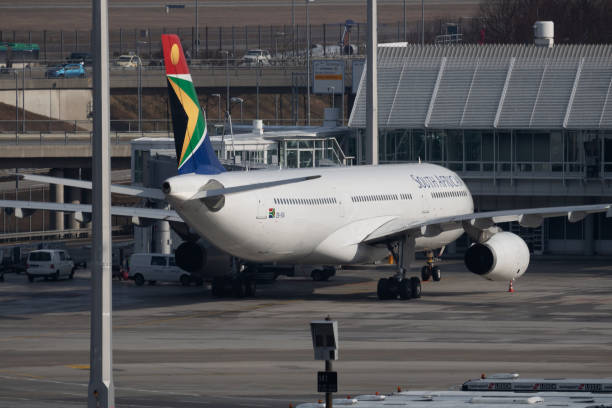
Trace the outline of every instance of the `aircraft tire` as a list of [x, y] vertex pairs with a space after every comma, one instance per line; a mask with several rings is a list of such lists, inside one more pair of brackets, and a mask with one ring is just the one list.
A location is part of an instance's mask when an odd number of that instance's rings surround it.
[[233, 295], [237, 298], [241, 298], [245, 297], [245, 287], [244, 280], [240, 278], [236, 278], [232, 279], [232, 291]]
[[379, 300], [384, 300], [388, 299], [387, 279], [380, 278], [378, 282], [377, 287], [377, 296]]
[[256, 280], [253, 278], [249, 278], [244, 281], [245, 287], [245, 296], [248, 297], [254, 297], [256, 293]]
[[439, 267], [438, 266], [434, 266], [432, 269], [432, 273], [433, 281], [435, 281], [437, 282], [441, 280], [441, 271]]
[[427, 266], [423, 266], [421, 269], [421, 277], [422, 281], [427, 281], [429, 280], [431, 276], [431, 272]]
[[422, 292], [421, 283], [418, 277], [413, 277], [408, 281], [410, 282], [411, 292], [412, 298], [416, 299], [421, 297]]
[[412, 295], [412, 293], [411, 280], [407, 279], [403, 279], [399, 284], [399, 298], [402, 300], [407, 300], [411, 299]]

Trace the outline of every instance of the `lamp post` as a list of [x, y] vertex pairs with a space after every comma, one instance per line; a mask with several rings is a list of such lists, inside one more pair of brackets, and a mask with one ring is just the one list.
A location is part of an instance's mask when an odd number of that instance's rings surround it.
[[243, 107], [244, 99], [239, 97], [232, 97], [231, 100], [232, 103], [239, 103], [240, 105], [240, 117], [241, 123], [243, 120]]
[[230, 112], [229, 111], [230, 109], [230, 92], [229, 71], [229, 51], [223, 49], [220, 53], [225, 54], [226, 58], [226, 111]]
[[335, 107], [335, 88], [336, 87], [332, 86], [328, 88], [328, 92], [329, 91], [331, 90], [332, 108], [333, 110]]
[[421, 27], [422, 31], [421, 40], [421, 45], [424, 46], [424, 8], [424, 0], [421, 0], [422, 6], [422, 12]]
[[316, 0], [305, 0], [306, 10], [307, 39], [307, 125], [310, 126], [311, 124], [311, 117], [310, 94], [310, 69], [311, 41], [311, 37], [309, 15], [309, 4]]
[[221, 98], [221, 94], [217, 93], [213, 94], [210, 95], [213, 97], [217, 97], [218, 99], [218, 122], [221, 122], [221, 110], [220, 112], [221, 107], [220, 98]]
[[196, 58], [197, 60], [198, 54], [199, 43], [198, 26], [198, 0], [195, 0], [195, 47], [194, 58]]

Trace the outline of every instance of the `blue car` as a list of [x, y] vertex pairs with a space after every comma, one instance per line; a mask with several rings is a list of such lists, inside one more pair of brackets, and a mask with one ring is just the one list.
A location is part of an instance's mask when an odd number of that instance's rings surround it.
[[47, 70], [46, 75], [47, 78], [67, 78], [80, 77], [82, 78], [86, 76], [86, 72], [84, 68], [83, 64], [79, 63], [75, 64], [74, 63], [70, 63]]

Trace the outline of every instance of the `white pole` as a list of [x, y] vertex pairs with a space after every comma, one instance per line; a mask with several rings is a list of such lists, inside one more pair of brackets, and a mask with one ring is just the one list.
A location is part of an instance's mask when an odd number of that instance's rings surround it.
[[367, 72], [367, 78], [366, 91], [367, 95], [366, 106], [366, 163], [374, 165], [378, 165], [378, 126], [377, 71], [377, 0], [367, 0], [367, 17], [368, 31], [367, 54], [367, 62], [366, 66]]
[[307, 125], [310, 126], [311, 124], [311, 119], [310, 86], [311, 81], [310, 76], [310, 60], [311, 48], [310, 39], [311, 35], [310, 31], [309, 10], [309, 3], [314, 0], [306, 0], [306, 8], [307, 42]]
[[96, 407], [113, 408], [115, 404], [112, 359], [112, 286], [111, 263], [110, 170], [109, 139], [110, 123], [109, 86], [109, 74], [108, 13], [107, 0], [93, 0], [93, 48], [94, 52], [93, 83], [93, 122], [94, 128], [92, 170], [92, 193], [93, 251], [91, 329], [90, 368], [90, 377], [88, 391], [88, 408]]

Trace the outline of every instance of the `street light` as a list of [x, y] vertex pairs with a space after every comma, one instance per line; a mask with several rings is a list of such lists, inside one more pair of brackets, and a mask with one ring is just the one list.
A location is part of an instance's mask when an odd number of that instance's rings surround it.
[[211, 94], [212, 97], [217, 97], [218, 99], [218, 122], [221, 122], [221, 114], [220, 101], [221, 95], [218, 93], [214, 93], [216, 94]]
[[230, 92], [229, 71], [229, 51], [225, 50], [221, 50], [220, 52], [221, 54], [225, 54], [226, 58], [226, 109], [229, 113], [230, 107]]
[[232, 96], [231, 101], [233, 104], [238, 103], [240, 104], [240, 115], [241, 123], [243, 120], [243, 107], [244, 99], [243, 99], [239, 97], [233, 97]]
[[306, 10], [307, 39], [307, 100], [307, 123], [309, 127], [311, 124], [311, 117], [310, 94], [310, 65], [311, 45], [310, 43], [311, 39], [309, 15], [309, 3], [312, 3], [316, 0], [305, 0]]
[[332, 90], [331, 91], [332, 107], [333, 110], [335, 107], [335, 87], [333, 86], [328, 87], [328, 91]]

